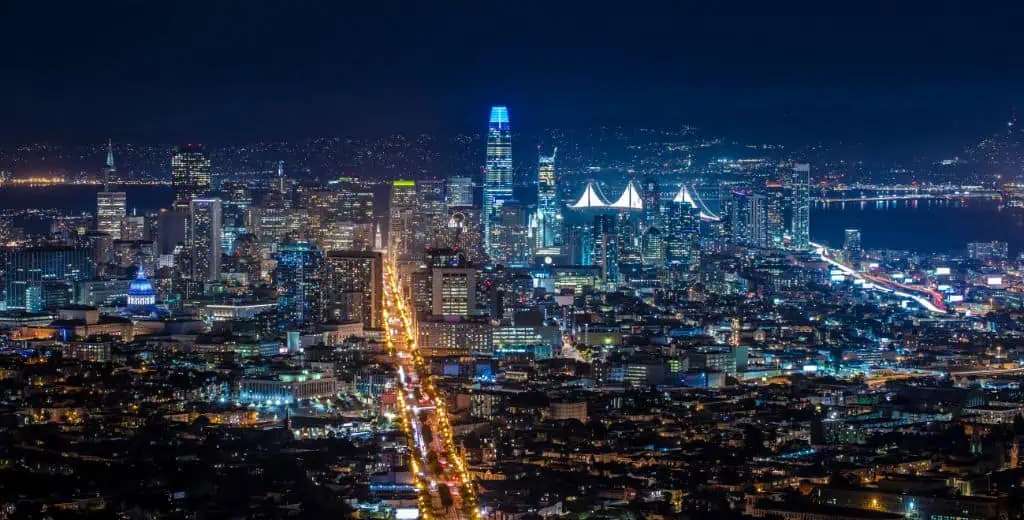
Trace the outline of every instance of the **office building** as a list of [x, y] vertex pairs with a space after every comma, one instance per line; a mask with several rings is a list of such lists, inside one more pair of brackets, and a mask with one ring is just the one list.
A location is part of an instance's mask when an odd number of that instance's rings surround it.
[[472, 314], [476, 308], [476, 267], [434, 267], [431, 271], [432, 296], [431, 301], [431, 313], [436, 316], [466, 316]]
[[491, 235], [495, 240], [491, 245], [491, 252], [489, 256], [492, 263], [510, 266], [514, 265], [520, 266], [529, 264], [533, 256], [535, 243], [532, 239], [531, 233], [529, 213], [524, 205], [515, 200], [506, 200], [498, 210], [498, 219], [492, 223]]
[[664, 206], [666, 232], [661, 236], [665, 253], [664, 260], [667, 265], [686, 268], [694, 266], [699, 262], [700, 254], [700, 212], [695, 203], [686, 201], [678, 202], [666, 202]]
[[661, 231], [656, 227], [650, 227], [644, 234], [642, 241], [642, 259], [644, 265], [659, 267], [665, 266], [665, 243]]
[[323, 301], [322, 297], [323, 293], [322, 278], [324, 260], [321, 251], [308, 242], [295, 241], [283, 244], [276, 256], [277, 264], [274, 274], [279, 296], [277, 309], [282, 318], [281, 325], [283, 329], [300, 328], [322, 322]]
[[81, 281], [93, 278], [94, 271], [93, 252], [88, 248], [47, 247], [45, 248], [29, 248], [9, 253], [6, 275], [6, 285], [7, 305], [8, 309], [25, 309], [27, 305], [27, 291], [34, 282], [53, 281]]
[[420, 203], [417, 199], [416, 182], [412, 180], [395, 180], [392, 184], [390, 200], [389, 217], [389, 229], [388, 238], [389, 250], [393, 252], [397, 258], [407, 259], [412, 258], [418, 250], [416, 240], [418, 225], [416, 221], [417, 209]]
[[441, 232], [448, 223], [449, 217], [447, 204], [445, 200], [445, 181], [432, 179], [416, 182], [416, 189], [418, 200], [416, 235], [416, 243], [422, 248], [433, 248], [440, 247]]
[[594, 218], [592, 230], [592, 251], [590, 255], [590, 264], [601, 266], [602, 270], [602, 281], [607, 282], [613, 282], [618, 280], [619, 268], [619, 239], [616, 226], [616, 219], [614, 215], [599, 215]]
[[793, 165], [790, 175], [791, 209], [791, 248], [797, 251], [805, 251], [810, 249], [810, 164], [802, 163]]
[[97, 231], [110, 235], [113, 241], [122, 239], [122, 228], [123, 222], [126, 216], [126, 193], [117, 191], [107, 191], [105, 190], [97, 193], [97, 202], [96, 227]]
[[340, 219], [360, 224], [369, 224], [374, 222], [374, 199], [372, 191], [365, 189], [354, 183], [341, 183], [338, 193], [337, 208], [337, 215]]
[[769, 181], [766, 186], [764, 191], [766, 202], [767, 248], [780, 249], [784, 247], [784, 242], [786, 226], [785, 211], [786, 213], [786, 199], [785, 186], [780, 181]]
[[494, 106], [491, 110], [487, 136], [485, 174], [483, 190], [483, 212], [485, 251], [492, 261], [500, 263], [501, 253], [493, 249], [499, 244], [500, 239], [495, 235], [498, 222], [501, 218], [501, 208], [505, 202], [512, 199], [513, 192], [511, 136], [508, 109], [504, 106]]
[[179, 148], [172, 156], [171, 168], [174, 205], [179, 208], [186, 208], [191, 200], [206, 195], [211, 189], [211, 165], [209, 156], [202, 145], [187, 145]]
[[426, 355], [453, 354], [470, 354], [489, 355], [493, 353], [493, 329], [489, 319], [481, 317], [449, 317], [433, 316], [420, 320], [418, 324], [418, 335], [419, 345]]
[[447, 180], [446, 199], [449, 206], [474, 206], [474, 201], [473, 193], [474, 189], [472, 178], [468, 177], [452, 177]]
[[968, 257], [975, 260], [985, 261], [986, 260], [995, 260], [999, 261], [1008, 259], [1009, 255], [1009, 247], [1007, 242], [997, 241], [989, 242], [972, 242], [967, 244]]
[[661, 204], [661, 199], [660, 186], [656, 179], [649, 177], [642, 181], [643, 190], [642, 194], [643, 218], [646, 228], [662, 226], [663, 220], [660, 218], [662, 209]]
[[192, 198], [189, 203], [188, 240], [189, 253], [192, 263], [192, 271], [191, 280], [196, 283], [213, 282], [219, 280], [222, 249], [222, 207], [221, 200], [217, 198]]
[[731, 242], [736, 245], [760, 248], [768, 247], [768, 221], [767, 198], [765, 194], [746, 189], [736, 189], [731, 191], [730, 196], [726, 204], [727, 209], [725, 213], [730, 231]]
[[537, 192], [537, 236], [536, 244], [538, 249], [559, 247], [562, 243], [562, 215], [558, 197], [555, 164], [557, 153], [556, 147], [550, 156], [540, 155], [538, 165]]
[[325, 255], [323, 281], [325, 290], [323, 297], [326, 321], [360, 321], [365, 328], [378, 328], [382, 327], [383, 297], [383, 254], [379, 252], [363, 251], [330, 251]]
[[861, 261], [862, 253], [861, 230], [857, 229], [847, 228], [845, 231], [845, 237], [843, 249], [846, 259], [854, 268], [858, 267]]

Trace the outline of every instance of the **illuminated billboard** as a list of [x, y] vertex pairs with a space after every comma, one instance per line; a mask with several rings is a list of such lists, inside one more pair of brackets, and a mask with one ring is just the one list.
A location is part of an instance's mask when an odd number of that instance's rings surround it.
[[1003, 281], [1002, 277], [1000, 276], [991, 276], [987, 278], [987, 285], [994, 286], [1002, 285]]
[[935, 270], [935, 275], [938, 276], [950, 275], [952, 270], [948, 267], [937, 267]]

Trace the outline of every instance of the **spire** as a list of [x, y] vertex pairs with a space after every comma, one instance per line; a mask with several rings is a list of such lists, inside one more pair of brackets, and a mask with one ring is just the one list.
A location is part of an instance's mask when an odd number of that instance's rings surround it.
[[638, 210], [643, 209], [642, 199], [632, 180], [630, 180], [622, 194], [617, 201], [611, 204], [612, 207], [622, 209]]
[[114, 155], [112, 145], [112, 139], [108, 139], [108, 148], [106, 162], [106, 166], [109, 171], [112, 172], [115, 170]]
[[143, 266], [140, 264], [138, 267], [137, 272], [136, 279], [140, 280], [144, 280], [148, 279], [146, 278]]

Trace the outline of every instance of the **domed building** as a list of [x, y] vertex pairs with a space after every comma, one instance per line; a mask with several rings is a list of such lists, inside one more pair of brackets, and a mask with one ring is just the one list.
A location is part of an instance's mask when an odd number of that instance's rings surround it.
[[152, 284], [147, 278], [141, 265], [138, 269], [136, 278], [130, 283], [127, 295], [127, 305], [123, 311], [126, 316], [147, 317], [158, 316], [165, 313], [156, 304], [156, 293]]

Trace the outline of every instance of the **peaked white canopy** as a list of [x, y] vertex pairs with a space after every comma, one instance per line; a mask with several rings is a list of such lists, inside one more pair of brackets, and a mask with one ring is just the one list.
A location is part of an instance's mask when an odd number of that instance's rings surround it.
[[575, 209], [598, 208], [605, 208], [610, 206], [610, 205], [601, 194], [600, 189], [593, 181], [589, 181], [580, 199], [568, 207]]
[[630, 180], [622, 194], [617, 201], [610, 205], [614, 208], [621, 209], [642, 210], [643, 206], [642, 199], [632, 180]]

